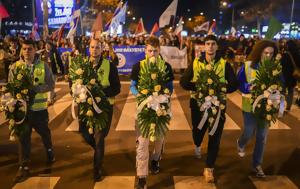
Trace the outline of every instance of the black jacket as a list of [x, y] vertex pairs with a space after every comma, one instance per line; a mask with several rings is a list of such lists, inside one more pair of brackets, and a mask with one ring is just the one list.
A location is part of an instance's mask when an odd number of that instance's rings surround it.
[[[237, 90], [239, 84], [235, 74], [230, 64], [226, 62], [225, 69], [225, 79], [227, 82], [227, 93], [231, 93]], [[195, 83], [191, 82], [191, 81], [194, 76], [193, 69], [193, 65], [189, 65], [187, 69], [185, 71], [183, 75], [180, 80], [180, 84], [184, 90], [196, 91], [196, 88]], [[193, 107], [197, 107], [197, 102], [191, 99], [191, 103], [190, 106]], [[204, 56], [201, 56], [200, 58], [200, 62], [206, 63], [208, 61], [206, 61]], [[218, 62], [221, 58], [218, 54], [215, 59], [215, 62]]]
[[57, 50], [55, 49], [54, 49], [50, 51], [48, 55], [50, 59], [51, 65], [50, 64], [51, 68], [51, 69], [53, 73], [54, 75], [55, 73], [55, 75], [59, 73], [58, 71], [58, 67], [60, 69], [60, 73], [63, 74], [64, 74], [64, 66], [62, 62], [61, 58]]

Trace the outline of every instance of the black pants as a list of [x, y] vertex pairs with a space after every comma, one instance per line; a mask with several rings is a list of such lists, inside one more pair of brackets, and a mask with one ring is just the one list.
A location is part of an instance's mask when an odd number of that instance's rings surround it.
[[112, 119], [113, 111], [113, 106], [110, 106], [110, 109], [108, 115], [108, 120], [107, 127], [100, 131], [95, 129], [93, 134], [89, 134], [88, 129], [85, 122], [79, 121], [79, 130], [81, 133], [86, 142], [94, 149], [94, 168], [97, 169], [101, 168], [103, 160], [105, 147], [105, 142], [104, 140], [106, 136], [107, 136], [109, 132]]
[[[221, 137], [224, 126], [225, 120], [225, 113], [222, 113], [221, 116], [218, 126], [217, 130], [215, 132], [213, 136], [209, 135], [208, 144], [208, 149], [206, 162], [206, 166], [209, 168], [213, 168], [218, 154]], [[202, 142], [209, 125], [208, 121], [206, 121], [206, 122], [201, 130], [197, 128], [202, 118], [202, 112], [200, 112], [199, 108], [191, 108], [192, 124], [193, 127], [192, 132], [194, 144], [198, 147], [200, 146]]]
[[48, 122], [49, 120], [47, 108], [46, 110], [37, 111], [33, 111], [29, 110], [28, 115], [28, 125], [25, 125], [30, 128], [28, 128], [22, 137], [20, 137], [21, 148], [21, 152], [20, 163], [22, 166], [30, 160], [31, 144], [31, 140], [32, 128], [34, 128], [36, 132], [40, 135], [46, 151], [48, 151], [48, 149], [52, 149], [51, 133], [49, 128], [48, 127]]

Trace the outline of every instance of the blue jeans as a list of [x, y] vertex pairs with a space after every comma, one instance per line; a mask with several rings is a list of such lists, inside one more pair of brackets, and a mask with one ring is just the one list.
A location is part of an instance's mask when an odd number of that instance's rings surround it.
[[254, 115], [253, 113], [243, 111], [244, 127], [243, 133], [242, 134], [239, 138], [238, 143], [239, 147], [244, 148], [253, 135], [256, 133], [256, 140], [253, 155], [253, 169], [257, 166], [262, 164], [263, 158], [264, 148], [266, 143], [268, 130], [269, 126], [267, 121], [266, 120], [262, 120], [258, 121], [258, 120]]

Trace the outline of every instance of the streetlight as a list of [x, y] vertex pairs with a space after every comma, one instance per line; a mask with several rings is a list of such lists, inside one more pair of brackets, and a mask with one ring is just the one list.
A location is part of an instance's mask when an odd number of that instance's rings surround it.
[[234, 6], [231, 5], [233, 4], [231, 4], [226, 1], [222, 1], [220, 2], [221, 4], [220, 8], [227, 9], [228, 8], [232, 8], [232, 28], [234, 25], [234, 19], [235, 11]]
[[131, 17], [133, 18], [131, 19], [135, 21], [137, 19], [135, 17]]
[[289, 34], [290, 39], [291, 37], [291, 29], [292, 27], [291, 26], [293, 21], [294, 9], [295, 0], [293, 0], [292, 3], [292, 7], [290, 21]]
[[193, 18], [188, 18], [188, 21], [191, 21], [192, 19]]
[[202, 16], [205, 14], [202, 12], [199, 14]]
[[131, 13], [131, 11], [127, 11], [127, 14], [130, 15]]

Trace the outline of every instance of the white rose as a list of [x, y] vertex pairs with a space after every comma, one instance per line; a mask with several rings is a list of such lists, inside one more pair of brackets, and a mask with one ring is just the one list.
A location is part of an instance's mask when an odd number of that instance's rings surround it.
[[266, 89], [266, 85], [264, 84], [262, 84], [261, 87], [262, 90]]
[[154, 80], [157, 78], [157, 74], [156, 73], [152, 73], [151, 75], [151, 79]]
[[224, 104], [220, 104], [220, 109], [223, 110], [225, 109], [225, 105]]
[[90, 133], [88, 134], [93, 134], [93, 128], [89, 127], [88, 132]]
[[165, 94], [169, 94], [170, 92], [168, 88], [165, 88], [164, 91]]
[[222, 87], [221, 90], [223, 92], [227, 92], [227, 89], [224, 87]]
[[269, 114], [268, 115], [267, 113], [266, 118], [269, 122], [272, 118], [273, 117]]
[[90, 82], [90, 84], [94, 85], [96, 83], [96, 79], [91, 79]]
[[92, 105], [93, 103], [93, 102], [92, 98], [88, 98], [87, 100], [88, 104]]
[[215, 109], [213, 106], [212, 111], [213, 115], [216, 115], [217, 113], [216, 107]]
[[212, 69], [212, 68], [211, 64], [208, 64], [205, 66], [206, 70], [211, 71]]
[[153, 94], [152, 92], [153, 96], [158, 96], [158, 92], [153, 92]]
[[277, 76], [279, 73], [280, 72], [276, 69], [272, 71], [272, 75], [275, 76]]
[[210, 86], [213, 82], [213, 81], [210, 77], [208, 80], [207, 78], [207, 82]]
[[93, 112], [90, 110], [88, 110], [86, 114], [87, 116], [92, 117], [93, 116]]
[[13, 126], [15, 123], [16, 122], [12, 119], [10, 119], [9, 124], [9, 125]]
[[101, 99], [100, 97], [95, 97], [96, 102], [98, 103], [102, 100]]
[[23, 76], [22, 74], [18, 74], [17, 76], [17, 80], [22, 80]]
[[198, 97], [201, 98], [203, 97], [203, 94], [201, 93], [199, 93]]
[[78, 75], [82, 75], [83, 74], [83, 70], [80, 68], [78, 69], [74, 72]]
[[87, 95], [85, 94], [81, 94], [80, 93], [79, 98], [81, 102], [86, 102]]
[[271, 85], [271, 89], [276, 90], [278, 87], [278, 85], [274, 84], [275, 85]]

